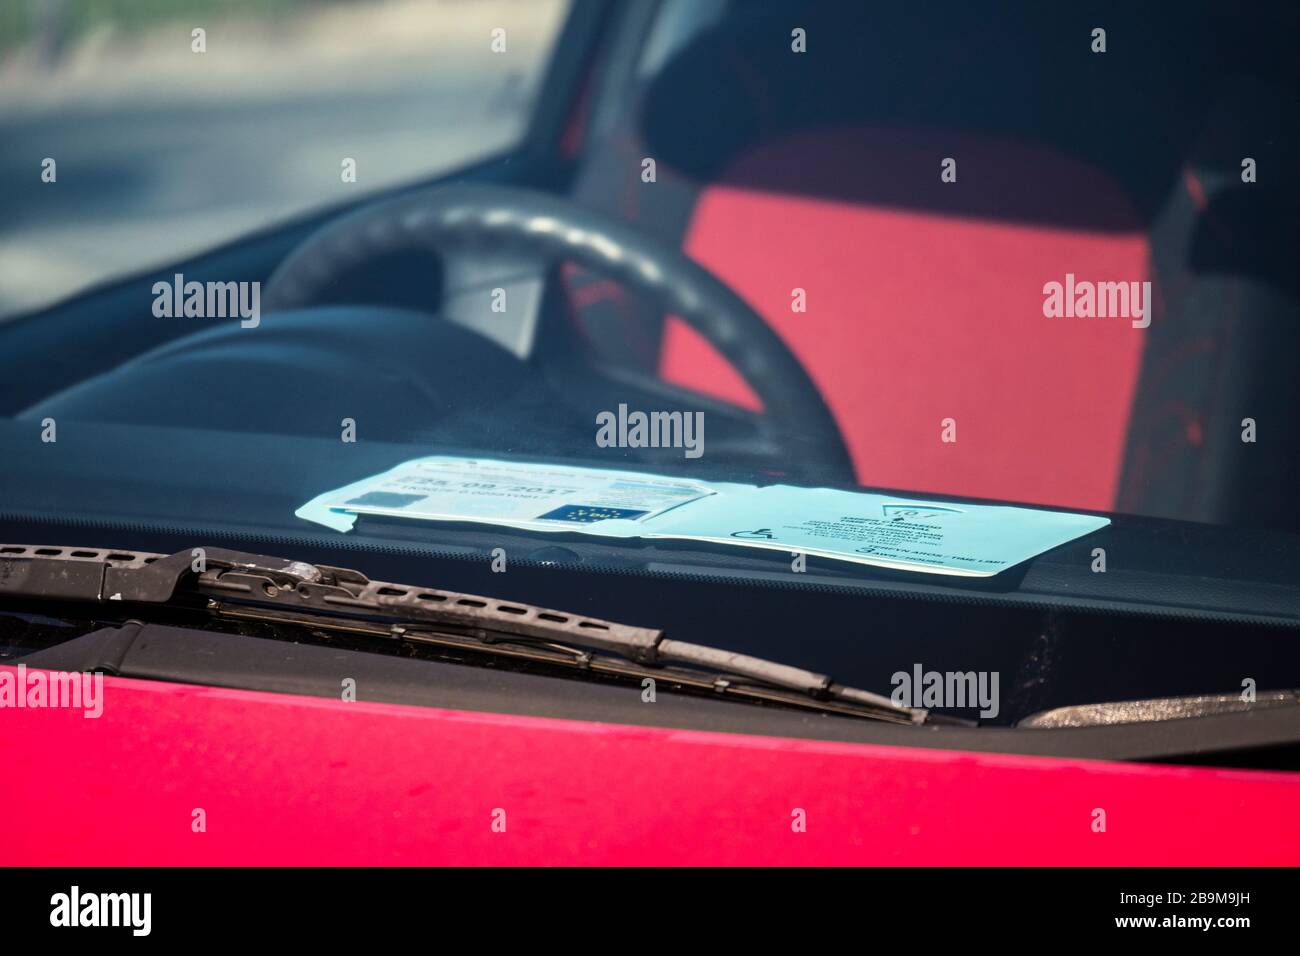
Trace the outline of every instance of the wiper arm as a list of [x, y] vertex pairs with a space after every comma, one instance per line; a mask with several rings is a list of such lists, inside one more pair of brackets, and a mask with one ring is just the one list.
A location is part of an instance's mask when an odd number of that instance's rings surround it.
[[[957, 722], [918, 708], [902, 708], [887, 697], [837, 683], [828, 676], [728, 650], [670, 639], [663, 632], [475, 595], [375, 581], [354, 570], [216, 548], [198, 548], [169, 555], [88, 548], [0, 545], [0, 596], [101, 603], [111, 601], [174, 606], [201, 606], [220, 615], [326, 627], [358, 623], [346, 629], [438, 643], [434, 635], [450, 629], [462, 647], [468, 639], [479, 650], [523, 642], [569, 653], [575, 661], [591, 664], [590, 652], [615, 655], [647, 668], [670, 669], [669, 677], [698, 676], [698, 670], [711, 672], [705, 684], [720, 692], [779, 700], [787, 703], [901, 723]], [[776, 697], [761, 690], [793, 692]]]

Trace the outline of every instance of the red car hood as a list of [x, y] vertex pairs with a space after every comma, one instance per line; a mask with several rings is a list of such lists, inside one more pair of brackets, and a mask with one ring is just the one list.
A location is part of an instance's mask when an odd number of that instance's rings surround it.
[[104, 679], [104, 711], [97, 720], [71, 708], [0, 710], [0, 749], [7, 779], [0, 789], [0, 817], [12, 823], [0, 845], [0, 863], [53, 865], [302, 864], [671, 864], [1294, 865], [1300, 862], [1300, 774], [1173, 767], [859, 745], [464, 712], [111, 678]]

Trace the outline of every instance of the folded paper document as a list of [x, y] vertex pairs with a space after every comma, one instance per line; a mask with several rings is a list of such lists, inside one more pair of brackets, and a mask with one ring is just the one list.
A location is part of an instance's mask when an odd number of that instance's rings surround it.
[[567, 531], [604, 537], [687, 540], [736, 547], [769, 549], [899, 570], [976, 577], [987, 577], [1110, 523], [1105, 517], [1016, 507], [973, 505], [829, 489], [705, 482], [616, 470], [439, 456], [407, 461], [383, 473], [318, 496], [297, 510], [297, 516], [344, 532], [351, 529], [358, 515], [445, 522], [474, 522], [533, 531]]

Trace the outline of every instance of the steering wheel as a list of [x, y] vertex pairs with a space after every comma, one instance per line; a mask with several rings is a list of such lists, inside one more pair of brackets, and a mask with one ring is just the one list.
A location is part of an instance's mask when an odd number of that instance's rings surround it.
[[748, 382], [762, 402], [764, 413], [760, 426], [787, 456], [799, 456], [825, 473], [853, 478], [850, 456], [828, 407], [800, 362], [761, 317], [724, 283], [675, 248], [567, 199], [521, 188], [476, 184], [456, 184], [415, 191], [364, 208], [323, 226], [293, 251], [272, 275], [262, 296], [264, 308], [273, 311], [319, 304], [338, 275], [393, 253], [428, 250], [445, 258], [481, 250], [492, 255], [512, 255], [544, 271], [565, 260], [618, 281], [664, 314], [674, 314], [708, 340]]

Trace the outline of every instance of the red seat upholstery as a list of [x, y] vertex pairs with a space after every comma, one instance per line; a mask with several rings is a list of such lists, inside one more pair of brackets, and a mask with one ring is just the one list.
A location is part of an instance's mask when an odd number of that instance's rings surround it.
[[[854, 127], [791, 135], [746, 153], [699, 193], [683, 243], [690, 254], [729, 283], [774, 326], [809, 370], [836, 416], [862, 484], [1098, 509], [1114, 505], [1145, 335], [1124, 319], [1045, 318], [1043, 284], [1072, 274], [1097, 281], [1148, 280], [1147, 238], [1113, 182], [1087, 167], [1039, 147], [958, 136]], [[1024, 213], [1023, 223], [893, 207], [864, 192], [896, 177], [916, 178], [921, 169], [937, 190], [1004, 191]], [[753, 394], [715, 351], [683, 324], [671, 322], [664, 340], [660, 371], [668, 380], [754, 408]], [[1051, 226], [1050, 204], [1085, 203], [1108, 222], [1132, 222], [1130, 230]], [[958, 157], [958, 182], [940, 183], [940, 159]], [[806, 290], [807, 313], [791, 311], [794, 288]], [[942, 421], [956, 421], [956, 442], [941, 442]]]

